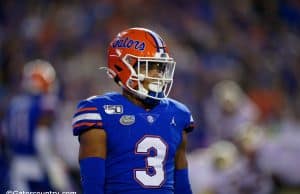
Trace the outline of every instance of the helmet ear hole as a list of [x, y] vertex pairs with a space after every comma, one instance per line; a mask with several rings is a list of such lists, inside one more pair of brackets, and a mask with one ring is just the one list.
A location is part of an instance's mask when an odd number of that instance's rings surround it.
[[114, 66], [118, 72], [121, 72], [123, 69], [117, 65], [115, 64]]
[[117, 84], [118, 83], [121, 81], [119, 77], [119, 76], [116, 75], [114, 78], [114, 80]]

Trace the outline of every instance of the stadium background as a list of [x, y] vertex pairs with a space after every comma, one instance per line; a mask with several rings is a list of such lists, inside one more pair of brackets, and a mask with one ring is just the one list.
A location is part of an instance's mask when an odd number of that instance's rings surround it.
[[[290, 168], [288, 172], [299, 171], [299, 166], [288, 164], [300, 162], [300, 144], [292, 138], [299, 138], [300, 126], [299, 76], [300, 72], [300, 0], [210, 0], [135, 0], [125, 1], [117, 0], [53, 1], [49, 0], [33, 1], [24, 1], [10, 0], [0, 2], [0, 98], [1, 102], [0, 111], [2, 116], [9, 100], [19, 91], [21, 74], [23, 65], [30, 60], [37, 58], [49, 60], [56, 69], [60, 84], [60, 94], [61, 104], [58, 108], [57, 126], [54, 132], [58, 152], [70, 168], [74, 169], [78, 168], [76, 156], [78, 143], [71, 133], [71, 119], [75, 106], [79, 99], [112, 90], [120, 90], [112, 81], [108, 82], [105, 72], [96, 69], [106, 64], [106, 47], [113, 36], [121, 30], [136, 26], [149, 28], [159, 33], [166, 41], [177, 63], [174, 85], [170, 96], [187, 104], [193, 113], [197, 128], [189, 137], [189, 152], [192, 156], [197, 150], [205, 150], [213, 143], [221, 140], [236, 141], [235, 137], [223, 128], [220, 136], [217, 128], [225, 124], [214, 119], [214, 110], [220, 108], [216, 102], [211, 102], [216, 84], [224, 80], [231, 80], [241, 88], [243, 96], [255, 106], [256, 112], [249, 119], [253, 125], [261, 127], [266, 135], [264, 142], [272, 142], [272, 146], [282, 144], [274, 141], [281, 138], [290, 143], [277, 149], [274, 157], [271, 153], [268, 159], [284, 158], [277, 168]], [[290, 181], [279, 173], [276, 177], [272, 177], [274, 192], [281, 193], [297, 193], [300, 182], [298, 175]], [[228, 125], [235, 127], [234, 119], [225, 119]], [[10, 163], [1, 150], [3, 163]], [[287, 152], [292, 153], [285, 158], [280, 156]], [[2, 144], [6, 141], [3, 134], [0, 139]], [[220, 126], [213, 125], [216, 121]], [[0, 179], [4, 180], [5, 174]]]

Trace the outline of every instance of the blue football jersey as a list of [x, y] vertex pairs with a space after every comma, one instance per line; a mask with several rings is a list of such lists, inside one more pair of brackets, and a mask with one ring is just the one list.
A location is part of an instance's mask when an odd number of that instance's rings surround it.
[[8, 142], [13, 153], [19, 155], [36, 155], [36, 149], [34, 143], [34, 139], [35, 131], [39, 123], [43, 116], [47, 115], [49, 117], [53, 114], [54, 108], [55, 100], [53, 96], [35, 95], [29, 95], [25, 94], [14, 97], [9, 105], [7, 113], [5, 117], [4, 124], [6, 130]]
[[105, 129], [107, 136], [107, 153], [105, 175], [105, 194], [112, 194], [118, 193], [127, 194], [144, 193], [155, 194], [172, 194], [174, 189], [175, 153], [182, 140], [182, 130], [189, 132], [193, 129], [193, 118], [186, 106], [172, 99], [164, 99], [155, 107], [152, 110], [148, 111], [134, 104], [121, 94], [115, 93], [109, 93], [102, 96], [95, 96], [82, 101], [78, 105], [77, 110], [73, 118], [73, 134], [77, 136], [83, 132], [93, 128]]

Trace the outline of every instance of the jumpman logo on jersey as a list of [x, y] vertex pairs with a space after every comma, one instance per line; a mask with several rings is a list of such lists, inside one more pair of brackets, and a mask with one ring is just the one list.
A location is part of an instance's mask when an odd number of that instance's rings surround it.
[[176, 126], [176, 123], [173, 115], [172, 120], [170, 124], [170, 125], [175, 126]]

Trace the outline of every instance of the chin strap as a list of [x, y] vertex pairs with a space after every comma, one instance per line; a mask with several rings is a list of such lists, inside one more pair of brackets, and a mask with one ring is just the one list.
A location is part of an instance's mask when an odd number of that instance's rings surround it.
[[150, 90], [149, 89], [148, 95], [159, 98], [164, 98], [165, 97], [163, 92], [154, 92]]
[[[143, 100], [146, 104], [153, 105], [157, 105], [160, 101], [159, 99], [155, 99], [148, 97], [147, 97]], [[148, 95], [155, 97], [164, 98], [164, 96], [163, 92], [158, 93], [151, 91], [150, 92], [149, 90]]]

